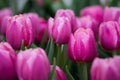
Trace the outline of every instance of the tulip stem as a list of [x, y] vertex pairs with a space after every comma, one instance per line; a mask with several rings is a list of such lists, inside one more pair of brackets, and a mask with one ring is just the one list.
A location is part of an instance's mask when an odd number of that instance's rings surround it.
[[78, 72], [82, 74], [81, 75], [80, 80], [88, 80], [88, 75], [87, 71], [88, 73], [87, 68], [87, 63], [83, 63], [85, 62], [81, 63], [80, 62], [80, 67], [81, 69], [80, 70], [82, 71]]
[[114, 57], [117, 53], [116, 49], [115, 52], [114, 50], [112, 54]]
[[61, 45], [56, 46], [58, 47], [58, 49], [57, 52], [58, 50], [57, 55], [57, 65], [59, 65], [61, 56]]

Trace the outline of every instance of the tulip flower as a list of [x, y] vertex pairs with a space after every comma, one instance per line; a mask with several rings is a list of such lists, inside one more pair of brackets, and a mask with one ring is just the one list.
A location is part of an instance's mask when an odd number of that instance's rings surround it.
[[16, 62], [16, 54], [12, 47], [11, 47], [9, 43], [5, 42], [1, 42], [0, 45], [0, 80], [17, 80], [17, 76], [15, 67], [17, 66], [15, 66]]
[[12, 10], [8, 8], [4, 8], [0, 10], [0, 27], [2, 22], [2, 21], [4, 18], [4, 17], [8, 16], [12, 16]]
[[97, 37], [98, 31], [98, 26], [99, 26], [96, 20], [93, 18], [89, 16], [82, 16], [84, 17], [76, 18], [77, 20], [77, 27], [80, 28], [81, 27], [82, 28], [86, 28], [84, 29], [91, 28], [89, 29], [93, 30], [95, 37]]
[[[56, 80], [67, 80], [67, 79], [63, 71], [59, 66], [55, 66], [56, 78]], [[53, 65], [52, 67], [51, 65], [51, 71], [52, 69]]]
[[92, 30], [90, 29], [88, 29], [80, 28], [76, 30], [74, 34], [71, 35], [70, 40], [68, 46], [68, 55], [71, 60], [78, 62], [90, 62], [98, 55], [97, 52], [96, 44], [94, 35]]
[[67, 17], [58, 17], [54, 19], [53, 18], [49, 18], [48, 23], [48, 31], [49, 35], [51, 35], [52, 36], [54, 41], [59, 44], [64, 44], [68, 43], [70, 36], [71, 32], [71, 28], [70, 21]]
[[[31, 23], [32, 23], [32, 27], [34, 31], [34, 37], [35, 37], [34, 41], [37, 43], [40, 43], [42, 41], [43, 38], [45, 33], [47, 33], [47, 26], [48, 26], [48, 24], [47, 21], [37, 15], [36, 13], [28, 13], [28, 14], [25, 14], [30, 17]], [[47, 37], [46, 37], [46, 40], [47, 40]], [[47, 35], [46, 35], [47, 36]]]
[[61, 9], [57, 10], [57, 11], [55, 15], [55, 18], [60, 17], [67, 17], [70, 21], [72, 31], [74, 32], [77, 28], [76, 25], [77, 27], [76, 22], [77, 24], [76, 19], [74, 12], [72, 10], [68, 9], [64, 10], [65, 9]]
[[18, 54], [17, 59], [17, 71], [19, 79], [20, 80], [48, 80], [48, 79], [50, 72], [50, 64], [48, 59], [44, 50], [40, 48], [37, 48], [33, 49], [29, 49], [24, 51], [20, 51]]
[[120, 48], [120, 39], [119, 41], [120, 37], [120, 25], [115, 21], [107, 21], [109, 22], [105, 22], [100, 25], [99, 32], [99, 37], [100, 43], [103, 48], [107, 50], [117, 50], [115, 49]]
[[97, 5], [93, 6], [90, 6], [82, 9], [80, 13], [81, 16], [87, 16], [88, 15], [95, 19], [98, 23], [101, 23], [103, 20], [103, 10], [101, 6]]
[[6, 37], [7, 41], [11, 44], [14, 49], [20, 49], [22, 42], [23, 41], [25, 46], [27, 47], [30, 46], [33, 40], [33, 31], [31, 23], [30, 18], [24, 15], [16, 15], [12, 17], [11, 17], [8, 22], [8, 25], [6, 31]]
[[120, 8], [116, 7], [105, 7], [104, 11], [103, 20], [104, 22], [111, 21], [118, 21], [120, 14]]
[[116, 56], [113, 58], [109, 58], [103, 59], [97, 58], [93, 61], [91, 69], [91, 80], [120, 80], [120, 65], [119, 60], [120, 62], [120, 56]]
[[6, 32], [8, 20], [10, 17], [11, 16], [8, 16], [4, 17], [1, 23], [1, 33], [5, 36], [6, 36]]

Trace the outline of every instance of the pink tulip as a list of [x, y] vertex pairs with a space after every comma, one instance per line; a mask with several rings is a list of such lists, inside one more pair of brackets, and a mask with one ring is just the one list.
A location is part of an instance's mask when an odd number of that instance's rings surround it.
[[74, 34], [71, 35], [70, 40], [68, 46], [68, 55], [71, 60], [78, 62], [83, 62], [81, 61], [86, 62], [90, 62], [98, 55], [97, 52], [96, 44], [93, 32], [91, 29], [86, 29], [80, 28], [76, 30]]
[[31, 23], [30, 18], [24, 15], [18, 15], [11, 17], [8, 22], [8, 25], [6, 31], [6, 37], [7, 41], [11, 44], [14, 49], [20, 49], [22, 42], [23, 41], [25, 46], [27, 47], [30, 46], [33, 40], [33, 31]]
[[1, 23], [4, 18], [4, 17], [8, 16], [12, 16], [12, 10], [8, 8], [4, 8], [0, 10], [0, 25], [1, 27]]
[[33, 49], [29, 49], [24, 51], [20, 51], [18, 54], [17, 59], [17, 71], [19, 79], [20, 80], [48, 80], [48, 79], [50, 72], [50, 64], [48, 59], [44, 50], [40, 48], [37, 48]]
[[93, 30], [95, 36], [97, 37], [98, 31], [98, 26], [99, 26], [96, 20], [93, 18], [89, 16], [82, 16], [84, 17], [77, 18], [77, 27], [80, 28], [81, 27], [82, 28], [86, 28], [84, 29], [91, 28], [89, 29]]
[[8, 20], [10, 17], [11, 16], [7, 16], [3, 18], [1, 25], [1, 33], [5, 36], [6, 36], [6, 32]]
[[105, 22], [100, 25], [99, 34], [100, 43], [103, 48], [107, 50], [117, 50], [115, 49], [120, 48], [120, 26], [117, 22], [113, 21], [107, 21], [109, 22]]
[[116, 7], [105, 7], [104, 12], [103, 19], [105, 22], [110, 21], [118, 21], [120, 14], [120, 8]]
[[1, 42], [0, 45], [0, 80], [17, 80], [17, 77], [15, 68], [16, 60], [16, 54], [12, 47], [10, 46], [11, 45], [6, 42]]
[[76, 19], [74, 12], [72, 11], [74, 10], [69, 9], [63, 10], [65, 9], [61, 9], [57, 10], [57, 11], [55, 15], [55, 18], [60, 17], [67, 17], [70, 21], [72, 31], [74, 32], [77, 28], [76, 25], [77, 27], [76, 22], [77, 24]]
[[[40, 17], [35, 13], [29, 13], [25, 15], [29, 16], [32, 24], [32, 26], [34, 30], [34, 35], [35, 39], [33, 40], [37, 43], [40, 43], [41, 42], [43, 38], [45, 33], [47, 33], [47, 28], [48, 24], [47, 21]], [[46, 36], [46, 41], [47, 39], [47, 34]]]
[[51, 35], [52, 36], [54, 41], [59, 44], [64, 44], [68, 43], [70, 36], [71, 32], [71, 28], [70, 21], [67, 17], [58, 17], [54, 19], [53, 18], [49, 18], [48, 23], [48, 31], [49, 35]]
[[97, 58], [93, 61], [91, 69], [91, 80], [120, 80], [120, 65], [119, 60], [120, 62], [120, 56], [116, 56], [113, 58], [109, 58], [103, 59]]
[[[67, 80], [67, 78], [64, 73], [62, 69], [58, 66], [55, 67], [56, 76], [56, 80]], [[52, 67], [51, 65], [51, 71], [52, 69], [53, 65]]]
[[95, 19], [96, 19], [96, 22], [97, 20], [99, 24], [100, 23], [103, 21], [103, 10], [101, 6], [97, 5], [93, 6], [90, 6], [82, 9], [80, 13], [81, 16], [87, 16], [88, 15]]

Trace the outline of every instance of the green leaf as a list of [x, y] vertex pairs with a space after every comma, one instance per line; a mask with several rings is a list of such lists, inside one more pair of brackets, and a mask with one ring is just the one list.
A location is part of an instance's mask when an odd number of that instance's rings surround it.
[[36, 46], [33, 42], [31, 45], [31, 48], [36, 48], [37, 46], [37, 44]]
[[55, 71], [56, 65], [56, 58], [53, 59], [53, 64], [51, 74], [50, 72], [49, 80], [56, 80], [56, 69]]
[[68, 77], [68, 80], [75, 80], [71, 74], [68, 69], [68, 67], [67, 65], [65, 70]]
[[54, 44], [52, 38], [53, 37], [50, 37], [46, 48], [45, 50], [48, 56], [48, 58], [50, 62], [51, 64], [52, 62], [54, 51]]

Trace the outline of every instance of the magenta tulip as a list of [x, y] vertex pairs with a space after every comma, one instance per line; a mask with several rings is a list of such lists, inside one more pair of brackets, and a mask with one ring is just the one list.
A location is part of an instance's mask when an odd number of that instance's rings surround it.
[[81, 27], [82, 28], [86, 28], [84, 29], [91, 28], [89, 29], [93, 30], [95, 37], [97, 37], [98, 33], [98, 26], [99, 26], [97, 21], [93, 18], [89, 16], [82, 16], [84, 17], [77, 18], [77, 27], [80, 28]]
[[90, 6], [82, 9], [80, 13], [81, 16], [87, 16], [88, 15], [95, 19], [96, 19], [96, 22], [97, 20], [99, 24], [100, 23], [103, 21], [103, 10], [101, 6], [97, 5], [93, 6]]
[[22, 42], [23, 40], [25, 47], [26, 47], [30, 46], [33, 40], [33, 31], [30, 19], [28, 19], [30, 18], [24, 15], [18, 15], [11, 17], [9, 20], [8, 25], [6, 31], [6, 37], [7, 41], [11, 44], [14, 49], [20, 49]]
[[[35, 37], [34, 41], [37, 43], [40, 43], [41, 42], [43, 38], [45, 33], [47, 33], [47, 28], [48, 24], [47, 21], [40, 17], [35, 13], [29, 13], [25, 15], [29, 16], [31, 21], [34, 32], [34, 37]], [[47, 34], [46, 36], [46, 41], [47, 39]]]
[[120, 48], [120, 26], [117, 22], [113, 21], [107, 21], [109, 22], [105, 22], [100, 25], [99, 33], [99, 37], [100, 43], [103, 48], [107, 50], [117, 50], [115, 49]]
[[48, 31], [49, 35], [51, 35], [52, 36], [54, 41], [59, 44], [67, 44], [69, 40], [71, 32], [71, 28], [70, 21], [67, 17], [58, 17], [54, 19], [53, 18], [49, 18], [48, 23]]
[[76, 25], [77, 27], [76, 22], [77, 24], [76, 19], [74, 12], [72, 11], [74, 10], [69, 9], [63, 10], [65, 9], [61, 9], [57, 10], [57, 11], [55, 15], [55, 18], [60, 17], [67, 17], [70, 21], [72, 31], [74, 32], [77, 28]]
[[[56, 76], [56, 80], [67, 80], [67, 78], [62, 69], [58, 66], [55, 67]], [[53, 67], [54, 66], [51, 66], [51, 72]]]
[[120, 8], [116, 7], [105, 7], [104, 12], [103, 19], [105, 22], [110, 21], [118, 21], [120, 14]]
[[12, 10], [8, 8], [4, 8], [0, 10], [0, 27], [2, 22], [2, 21], [4, 18], [4, 17], [8, 16], [12, 16]]
[[44, 50], [40, 48], [37, 48], [33, 49], [29, 49], [24, 51], [20, 51], [18, 54], [17, 59], [17, 71], [19, 79], [20, 80], [48, 80], [48, 78], [50, 74], [50, 64], [48, 59]]
[[109, 58], [103, 59], [97, 58], [93, 61], [91, 69], [91, 80], [120, 80], [120, 65], [119, 60], [120, 62], [120, 56], [116, 56], [113, 58]]
[[10, 46], [11, 45], [6, 42], [1, 42], [0, 45], [0, 80], [17, 80], [16, 68], [15, 70], [16, 66], [15, 65], [16, 63], [16, 54], [12, 47]]
[[5, 37], [6, 35], [6, 31], [8, 23], [8, 21], [10, 17], [11, 16], [7, 16], [5, 17], [4, 17], [1, 23], [1, 32]]
[[71, 60], [78, 62], [90, 62], [98, 55], [97, 52], [96, 44], [94, 35], [92, 30], [90, 29], [86, 29], [80, 28], [76, 30], [74, 34], [71, 35], [70, 40], [68, 46], [68, 55]]

